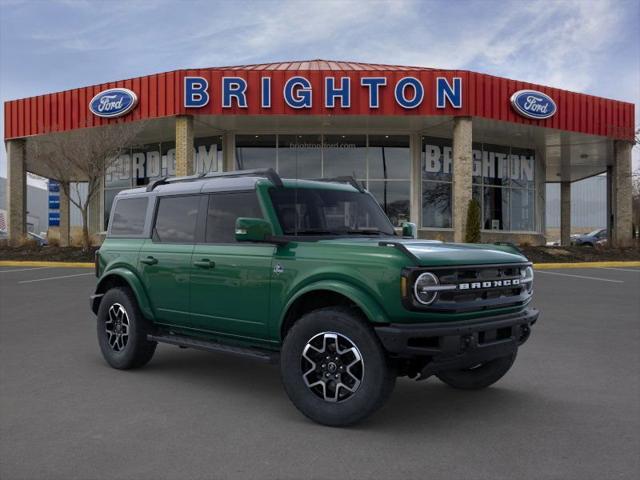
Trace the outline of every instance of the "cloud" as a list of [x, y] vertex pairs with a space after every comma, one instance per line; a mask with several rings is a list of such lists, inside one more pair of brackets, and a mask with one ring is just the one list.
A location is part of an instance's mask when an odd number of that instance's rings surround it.
[[0, 19], [0, 92], [3, 100], [179, 68], [205, 67], [320, 58], [472, 70], [635, 102], [637, 119], [640, 115], [640, 31], [636, 23], [640, 15], [640, 1], [630, 0], [435, 1], [390, 0], [370, 1], [251, 1], [217, 2], [194, 0], [179, 2], [164, 1], [10, 1], [3, 1]]

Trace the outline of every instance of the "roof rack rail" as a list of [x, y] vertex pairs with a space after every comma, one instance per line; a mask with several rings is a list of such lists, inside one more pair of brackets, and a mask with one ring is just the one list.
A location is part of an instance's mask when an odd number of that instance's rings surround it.
[[187, 182], [196, 180], [212, 178], [229, 177], [248, 177], [253, 176], [264, 177], [268, 179], [277, 187], [282, 187], [283, 185], [281, 178], [275, 170], [271, 168], [266, 169], [257, 169], [222, 172], [212, 172], [189, 176], [183, 177], [175, 177], [173, 178], [163, 177], [150, 183], [149, 184], [146, 189], [147, 192], [154, 190], [157, 186], [172, 183]]
[[352, 176], [337, 176], [339, 177], [328, 178], [324, 178], [314, 179], [314, 181], [330, 182], [347, 183], [354, 187], [361, 193], [365, 192], [365, 188]]

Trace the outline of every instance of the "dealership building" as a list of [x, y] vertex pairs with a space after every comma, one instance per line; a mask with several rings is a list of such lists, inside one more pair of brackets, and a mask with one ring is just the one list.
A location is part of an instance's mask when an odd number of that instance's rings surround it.
[[[624, 245], [631, 241], [631, 150], [634, 139], [634, 104], [469, 71], [317, 60], [174, 71], [5, 102], [4, 116], [8, 166], [9, 236], [18, 241], [26, 232], [26, 171], [52, 179], [46, 164], [28, 156], [28, 144], [80, 130], [88, 136], [115, 123], [136, 127], [136, 137], [110, 165], [90, 209], [90, 230], [104, 231], [114, 196], [123, 189], [146, 184], [158, 178], [245, 169], [273, 168], [286, 178], [326, 178], [353, 176], [374, 195], [396, 227], [408, 221], [418, 224], [420, 237], [462, 242], [470, 199], [476, 199], [482, 207], [482, 241], [542, 244], [545, 240], [545, 184], [559, 182], [561, 195], [561, 241], [568, 244], [571, 224], [571, 182], [606, 173], [607, 221], [612, 243]], [[62, 244], [69, 240], [69, 202], [63, 193], [59, 201], [59, 227]]]

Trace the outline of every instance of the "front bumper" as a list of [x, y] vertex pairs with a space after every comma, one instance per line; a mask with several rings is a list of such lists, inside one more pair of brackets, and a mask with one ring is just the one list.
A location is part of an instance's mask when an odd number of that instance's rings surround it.
[[399, 357], [410, 358], [421, 357], [428, 360], [427, 366], [422, 373], [424, 377], [441, 370], [463, 368], [512, 354], [529, 338], [531, 326], [536, 322], [539, 315], [538, 309], [528, 308], [521, 312], [460, 322], [449, 322], [422, 324], [392, 324], [374, 328], [386, 351]]

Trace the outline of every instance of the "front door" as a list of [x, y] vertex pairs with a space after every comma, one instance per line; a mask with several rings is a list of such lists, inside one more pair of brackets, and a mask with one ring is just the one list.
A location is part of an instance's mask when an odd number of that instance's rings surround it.
[[266, 334], [269, 312], [269, 298], [271, 282], [272, 262], [275, 249], [275, 245], [256, 243], [236, 243], [235, 238], [235, 222], [238, 217], [263, 218], [255, 190], [245, 192], [228, 192], [216, 193], [209, 196], [206, 219], [204, 242], [195, 246], [192, 256], [190, 313], [192, 327], [233, 337], [260, 338]]
[[158, 323], [167, 325], [184, 326], [189, 324], [189, 293], [190, 289], [189, 276], [192, 268], [191, 261], [196, 235], [200, 199], [207, 200], [203, 195], [162, 196], [158, 200], [157, 212], [151, 239], [146, 240], [139, 255], [139, 270]]

